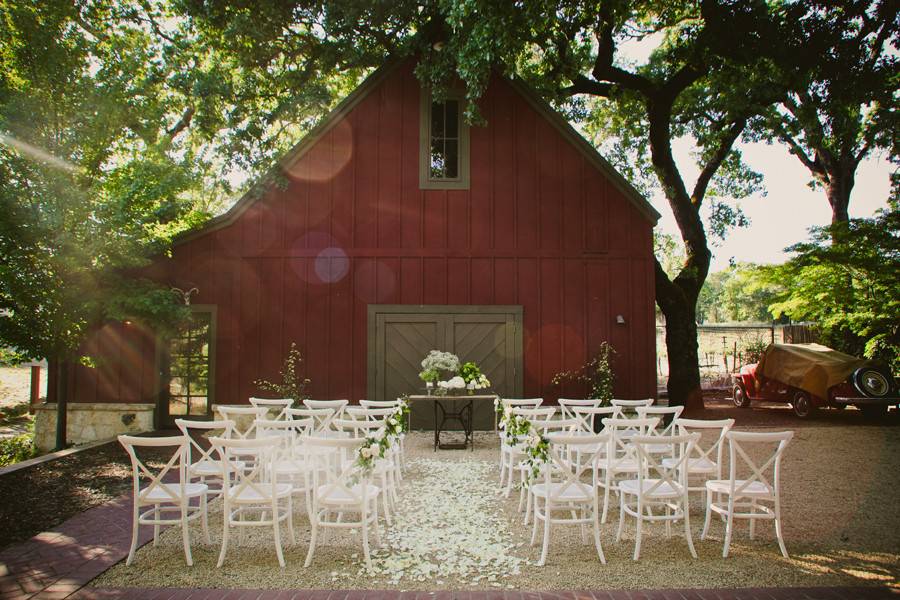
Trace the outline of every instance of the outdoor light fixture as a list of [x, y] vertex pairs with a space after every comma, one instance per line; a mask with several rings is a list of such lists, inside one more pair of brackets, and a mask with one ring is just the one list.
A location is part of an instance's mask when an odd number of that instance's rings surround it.
[[625, 323], [625, 319], [623, 315], [620, 314], [616, 316], [616, 323], [622, 325], [626, 324]]

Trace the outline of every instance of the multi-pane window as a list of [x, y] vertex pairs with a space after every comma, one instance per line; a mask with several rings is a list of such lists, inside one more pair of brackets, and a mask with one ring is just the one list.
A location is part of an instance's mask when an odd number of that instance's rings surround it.
[[431, 102], [431, 118], [430, 137], [431, 141], [430, 172], [432, 179], [458, 179], [460, 155], [459, 148], [460, 143], [459, 120], [459, 100], [446, 100], [442, 102]]
[[433, 99], [427, 91], [423, 91], [421, 107], [422, 117], [420, 131], [420, 187], [427, 189], [467, 189], [469, 185], [468, 127], [463, 119], [464, 101], [461, 96], [452, 94], [446, 99], [438, 101]]
[[188, 321], [181, 326], [169, 343], [169, 416], [204, 416], [208, 414], [210, 398], [211, 354], [213, 316], [212, 312], [194, 311]]

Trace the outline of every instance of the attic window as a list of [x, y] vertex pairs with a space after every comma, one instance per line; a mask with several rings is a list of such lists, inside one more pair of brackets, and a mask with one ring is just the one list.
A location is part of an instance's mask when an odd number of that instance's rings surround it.
[[468, 128], [463, 119], [463, 100], [461, 96], [451, 95], [440, 101], [434, 100], [429, 92], [423, 92], [421, 105], [420, 150], [420, 187], [424, 189], [468, 189], [469, 181]]

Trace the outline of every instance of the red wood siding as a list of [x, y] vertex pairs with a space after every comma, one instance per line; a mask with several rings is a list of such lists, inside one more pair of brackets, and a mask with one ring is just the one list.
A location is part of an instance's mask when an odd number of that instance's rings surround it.
[[[469, 190], [420, 190], [418, 185], [419, 85], [408, 67], [395, 70], [290, 168], [287, 188], [273, 187], [231, 224], [177, 246], [166, 265], [168, 284], [200, 288], [192, 302], [218, 305], [216, 403], [239, 403], [257, 391], [251, 381], [275, 376], [292, 341], [303, 349], [313, 397], [365, 398], [367, 387], [367, 304], [514, 304], [524, 306], [524, 394], [554, 398], [565, 393], [549, 384], [558, 370], [577, 368], [606, 339], [618, 351], [616, 393], [623, 397], [650, 397], [656, 393], [652, 226], [593, 165], [509, 84], [495, 78], [481, 103], [488, 127], [471, 127], [471, 185]], [[615, 324], [620, 313], [626, 324]]]

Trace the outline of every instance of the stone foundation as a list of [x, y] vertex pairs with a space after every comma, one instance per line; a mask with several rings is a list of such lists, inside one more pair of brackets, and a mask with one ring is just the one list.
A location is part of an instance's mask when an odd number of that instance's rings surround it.
[[[113, 403], [69, 403], [67, 409], [67, 439], [70, 444], [81, 444], [100, 440], [111, 439], [121, 434], [134, 434], [154, 430], [154, 404]], [[56, 437], [57, 406], [54, 402], [35, 405], [35, 446], [42, 451], [52, 450], [55, 446]]]

